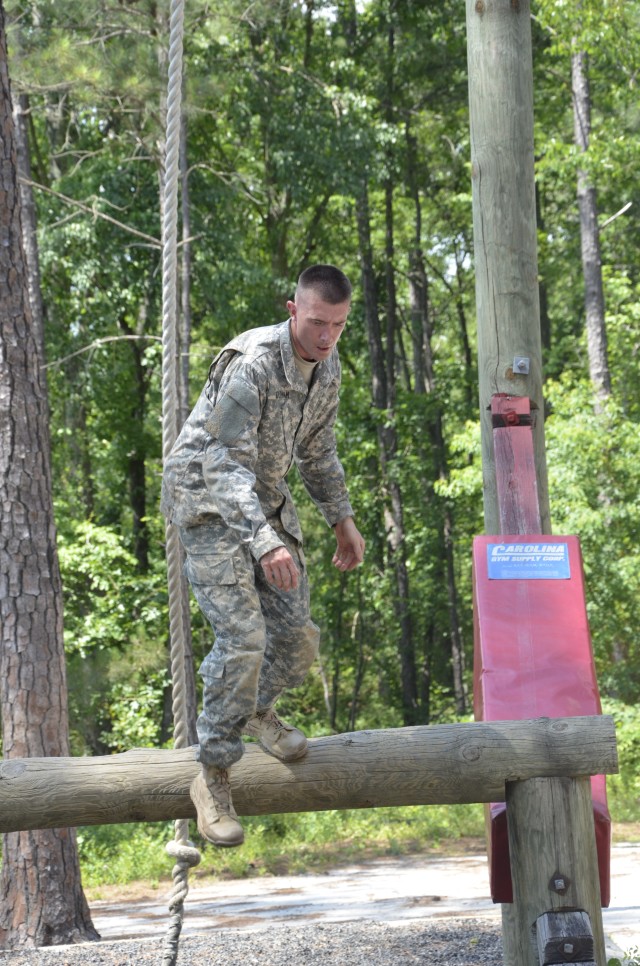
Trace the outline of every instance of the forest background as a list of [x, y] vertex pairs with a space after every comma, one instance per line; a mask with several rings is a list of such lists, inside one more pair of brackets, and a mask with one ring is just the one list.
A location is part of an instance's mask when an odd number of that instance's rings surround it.
[[[291, 482], [304, 525], [315, 619], [322, 629], [322, 656], [304, 685], [281, 702], [280, 711], [311, 734], [469, 719], [472, 663], [471, 541], [483, 528], [475, 324], [465, 19], [460, 0], [221, 1], [189, 0], [186, 19], [181, 215], [181, 420], [199, 393], [215, 351], [239, 330], [283, 320], [299, 272], [314, 260], [338, 263], [356, 283], [352, 315], [340, 345], [344, 373], [338, 439], [358, 522], [368, 545], [366, 564], [348, 577], [330, 567], [334, 541], [293, 474]], [[98, 755], [172, 741], [164, 525], [158, 510], [161, 467], [161, 284], [160, 221], [169, 5], [161, 2], [7, 0], [5, 10], [17, 130], [29, 168], [22, 203], [36, 230], [49, 401], [54, 506], [64, 593], [64, 621], [72, 752]], [[553, 532], [580, 535], [585, 563], [590, 624], [603, 703], [618, 723], [623, 773], [611, 783], [614, 820], [637, 820], [640, 791], [640, 654], [636, 614], [640, 588], [640, 308], [639, 295], [640, 9], [637, 2], [541, 0], [533, 5], [536, 180], [547, 451]], [[128, 828], [83, 831], [78, 840], [89, 879], [104, 881], [135, 836]], [[481, 830], [481, 812], [472, 809], [455, 819], [441, 811], [423, 837]], [[192, 648], [196, 668], [211, 645], [211, 632], [192, 608]], [[300, 837], [335, 840], [316, 815], [297, 827]], [[288, 823], [281, 817], [255, 825], [285, 840]], [[584, 255], [595, 243], [602, 298], [594, 297], [593, 261]], [[129, 871], [143, 867], [137, 844]], [[589, 228], [584, 198], [598, 215]], [[157, 833], [142, 827], [136, 842]]]

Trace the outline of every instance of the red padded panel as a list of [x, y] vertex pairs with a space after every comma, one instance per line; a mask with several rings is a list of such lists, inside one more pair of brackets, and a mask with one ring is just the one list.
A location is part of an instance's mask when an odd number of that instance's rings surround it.
[[[476, 720], [517, 720], [540, 717], [564, 717], [601, 714], [601, 708], [586, 610], [583, 567], [578, 537], [572, 536], [529, 535], [476, 536], [473, 548], [474, 629], [475, 641], [474, 666], [474, 708]], [[566, 579], [494, 579], [489, 576], [487, 549], [490, 544], [533, 545], [562, 543], [567, 545], [570, 577]], [[491, 892], [494, 902], [511, 902], [513, 897], [510, 871], [505, 803], [494, 803], [487, 809], [490, 832], [488, 836]], [[591, 778], [602, 905], [608, 906], [610, 898], [610, 847], [611, 827], [604, 776]]]

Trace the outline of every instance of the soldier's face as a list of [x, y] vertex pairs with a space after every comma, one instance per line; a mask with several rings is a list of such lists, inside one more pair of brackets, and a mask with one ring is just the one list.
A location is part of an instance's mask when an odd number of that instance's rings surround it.
[[350, 300], [335, 305], [324, 301], [311, 289], [296, 293], [296, 301], [287, 301], [287, 307], [291, 317], [291, 329], [293, 341], [299, 354], [306, 360], [319, 362], [327, 358], [338, 341], [344, 330], [350, 308]]

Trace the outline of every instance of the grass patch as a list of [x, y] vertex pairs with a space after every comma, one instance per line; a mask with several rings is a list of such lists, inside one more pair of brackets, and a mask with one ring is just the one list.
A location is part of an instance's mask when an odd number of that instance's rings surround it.
[[[195, 843], [201, 851], [202, 861], [189, 876], [194, 884], [204, 880], [322, 872], [333, 868], [383, 857], [407, 855], [483, 853], [485, 849], [483, 808], [480, 804], [454, 806], [419, 806], [365, 810], [332, 811], [242, 818], [246, 836], [243, 846], [233, 849], [217, 849], [202, 840], [191, 825]], [[149, 895], [160, 889], [164, 893], [169, 888], [173, 861], [166, 852], [166, 845], [174, 836], [173, 823], [100, 826], [80, 829], [78, 836], [83, 885], [90, 901]], [[613, 842], [640, 842], [640, 823], [613, 823]]]
[[[242, 847], [231, 849], [218, 849], [201, 840], [192, 824], [195, 844], [201, 849], [202, 863], [191, 873], [195, 880], [207, 877], [226, 878], [318, 872], [344, 864], [383, 856], [413, 854], [430, 851], [457, 852], [482, 849], [484, 830], [483, 808], [479, 805], [423, 806], [314, 812], [242, 818], [246, 839]], [[144, 881], [151, 890], [171, 877], [172, 861], [165, 851], [166, 844], [174, 835], [173, 822], [156, 824], [136, 824], [87, 827], [79, 830], [78, 838], [83, 885], [92, 899], [100, 898], [105, 888]]]

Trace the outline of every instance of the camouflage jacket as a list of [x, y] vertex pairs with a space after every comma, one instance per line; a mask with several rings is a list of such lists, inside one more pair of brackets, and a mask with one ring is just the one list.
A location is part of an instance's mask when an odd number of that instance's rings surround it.
[[238, 540], [248, 542], [254, 559], [284, 543], [277, 532], [278, 525], [301, 542], [302, 536], [297, 515], [285, 477], [295, 461], [306, 489], [330, 526], [353, 513], [345, 484], [344, 473], [337, 456], [334, 426], [338, 408], [341, 371], [337, 350], [316, 366], [310, 390], [296, 367], [288, 322], [250, 330], [233, 339], [213, 360], [206, 385], [164, 465], [161, 508], [168, 520], [183, 528], [205, 523], [225, 523]]

